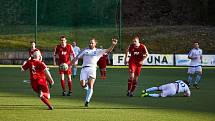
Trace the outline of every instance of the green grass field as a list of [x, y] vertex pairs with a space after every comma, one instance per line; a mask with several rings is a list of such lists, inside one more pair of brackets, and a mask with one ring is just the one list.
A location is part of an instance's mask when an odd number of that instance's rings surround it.
[[24, 73], [20, 72], [20, 68], [16, 67], [6, 68], [8, 67], [0, 67], [0, 121], [151, 121], [206, 121], [215, 121], [215, 108], [214, 104], [215, 98], [215, 93], [214, 68], [208, 68], [204, 69], [204, 74], [200, 84], [201, 88], [198, 90], [191, 88], [192, 92], [192, 96], [187, 98], [178, 96], [163, 98], [152, 98], [148, 97], [142, 98], [139, 97], [141, 89], [153, 86], [170, 82], [177, 79], [186, 79], [187, 77], [186, 73], [187, 69], [185, 68], [143, 68], [139, 81], [139, 85], [136, 91], [135, 96], [131, 98], [126, 96], [127, 82], [127, 68], [108, 68], [107, 72], [108, 76], [107, 80], [100, 80], [99, 77], [96, 81], [94, 93], [92, 100], [88, 108], [83, 107], [85, 92], [79, 87], [79, 77], [73, 79], [74, 94], [69, 97], [62, 97], [60, 83], [58, 75], [57, 68], [50, 68], [50, 69], [55, 81], [55, 85], [51, 90], [51, 101], [56, 109], [47, 111], [47, 107], [43, 104], [32, 90], [29, 84], [22, 82], [28, 78], [28, 72]]

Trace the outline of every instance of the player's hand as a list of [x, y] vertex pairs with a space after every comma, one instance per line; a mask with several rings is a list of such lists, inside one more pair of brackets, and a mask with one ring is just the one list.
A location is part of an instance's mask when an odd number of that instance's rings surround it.
[[49, 88], [52, 88], [54, 84], [54, 80], [53, 82], [49, 83]]
[[115, 45], [117, 44], [118, 40], [114, 38], [112, 40], [112, 44]]
[[125, 58], [124, 63], [126, 66], [128, 63], [128, 62], [127, 58]]

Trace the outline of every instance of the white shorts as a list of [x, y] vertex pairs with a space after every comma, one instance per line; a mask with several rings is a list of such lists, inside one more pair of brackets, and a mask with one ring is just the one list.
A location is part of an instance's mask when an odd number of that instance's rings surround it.
[[96, 79], [96, 68], [94, 67], [86, 67], [81, 69], [80, 80], [83, 80], [88, 81], [88, 80], [90, 77]]
[[162, 97], [172, 96], [176, 94], [176, 85], [174, 83], [170, 83], [168, 84], [162, 85], [159, 87], [160, 88], [158, 89], [162, 91], [161, 96]]
[[197, 72], [202, 72], [202, 67], [200, 66], [196, 66], [198, 67], [190, 67], [188, 68], [188, 72], [186, 73], [191, 74], [195, 74]]

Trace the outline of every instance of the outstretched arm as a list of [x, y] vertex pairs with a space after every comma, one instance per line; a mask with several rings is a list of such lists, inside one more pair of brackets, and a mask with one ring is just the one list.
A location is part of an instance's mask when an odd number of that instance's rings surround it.
[[44, 69], [45, 75], [50, 86], [51, 88], [54, 83], [54, 81], [50, 73], [48, 68], [47, 68], [45, 70]]
[[118, 41], [117, 39], [113, 38], [112, 40], [112, 44], [110, 48], [109, 46], [109, 48], [105, 50], [105, 53], [107, 53], [111, 52], [116, 45]]

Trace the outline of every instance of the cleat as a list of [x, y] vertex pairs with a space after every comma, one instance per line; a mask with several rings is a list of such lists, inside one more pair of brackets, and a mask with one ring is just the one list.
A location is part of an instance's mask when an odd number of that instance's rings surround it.
[[146, 97], [150, 95], [148, 93], [144, 93], [140, 95], [142, 96], [140, 97]]
[[130, 92], [128, 91], [126, 95], [129, 96], [130, 96]]
[[72, 92], [73, 91], [68, 91], [67, 96], [71, 96]]
[[135, 95], [132, 93], [130, 93], [129, 97], [133, 97]]
[[141, 94], [142, 94], [146, 93], [146, 90], [142, 90]]
[[62, 96], [66, 96], [66, 92], [64, 90], [62, 93]]
[[197, 89], [199, 89], [199, 88], [198, 84], [194, 84], [193, 86]]
[[55, 107], [51, 106], [50, 105], [49, 110], [53, 110], [54, 108]]
[[84, 106], [87, 107], [88, 107], [89, 102], [86, 101]]

